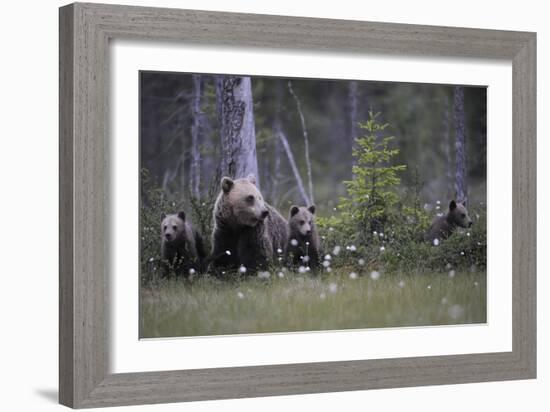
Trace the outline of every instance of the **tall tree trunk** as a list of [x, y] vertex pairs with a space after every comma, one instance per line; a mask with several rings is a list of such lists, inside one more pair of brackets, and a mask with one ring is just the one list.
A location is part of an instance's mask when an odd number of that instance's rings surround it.
[[467, 201], [466, 170], [466, 159], [465, 136], [465, 121], [464, 98], [464, 88], [461, 86], [455, 86], [454, 91], [454, 111], [455, 133], [455, 191], [457, 200], [463, 201]]
[[221, 87], [217, 87], [221, 94], [221, 123], [221, 142], [222, 152], [221, 171], [223, 175], [238, 178], [245, 177], [250, 174], [255, 175], [258, 187], [259, 182], [256, 147], [252, 92], [250, 76], [224, 76], [221, 81]]
[[297, 96], [294, 92], [291, 81], [288, 81], [288, 88], [290, 93], [293, 97], [296, 103], [299, 115], [301, 122], [304, 140], [305, 150], [305, 156], [307, 172], [309, 191], [309, 198], [312, 205], [314, 202], [313, 187], [312, 178], [311, 163], [309, 153], [309, 139], [305, 122], [305, 119], [301, 107], [300, 101]]
[[451, 154], [451, 127], [450, 110], [449, 97], [446, 93], [443, 98], [443, 131], [444, 149], [446, 164], [446, 200], [448, 201], [453, 195], [453, 177], [452, 168], [453, 164]]
[[[350, 123], [349, 136], [350, 154], [355, 146], [355, 139], [357, 138], [358, 108], [358, 85], [357, 81], [350, 81], [348, 84], [348, 92], [349, 116]], [[356, 160], [352, 157], [354, 164]]]
[[193, 85], [192, 108], [191, 142], [191, 153], [190, 176], [190, 184], [191, 194], [198, 199], [200, 198], [200, 188], [201, 166], [201, 158], [199, 143], [199, 138], [201, 118], [201, 100], [202, 94], [201, 79], [201, 75], [192, 75]]
[[283, 91], [282, 87], [283, 85], [281, 80], [277, 80], [274, 85], [275, 87], [274, 91], [275, 95], [275, 111], [273, 121], [273, 134], [274, 156], [272, 194], [272, 201], [274, 205], [278, 205], [279, 187], [281, 178], [281, 166], [282, 146], [278, 134], [281, 129], [281, 110]]

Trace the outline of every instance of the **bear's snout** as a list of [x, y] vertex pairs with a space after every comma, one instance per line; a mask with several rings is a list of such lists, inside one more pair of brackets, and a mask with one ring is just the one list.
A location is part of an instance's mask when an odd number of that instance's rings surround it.
[[165, 234], [165, 238], [167, 241], [171, 241], [172, 239], [172, 234], [168, 233]]
[[264, 210], [263, 212], [262, 210], [261, 216], [262, 220], [266, 218], [269, 214], [269, 211], [268, 210]]

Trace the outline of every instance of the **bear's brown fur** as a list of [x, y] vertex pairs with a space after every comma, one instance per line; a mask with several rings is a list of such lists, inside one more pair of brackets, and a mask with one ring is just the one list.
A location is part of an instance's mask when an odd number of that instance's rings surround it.
[[203, 264], [205, 256], [205, 252], [202, 238], [198, 232], [194, 230], [190, 222], [186, 221], [186, 217], [184, 211], [177, 214], [172, 214], [163, 216], [161, 227], [162, 236], [161, 241], [161, 252], [163, 268], [162, 275], [166, 278], [171, 272], [178, 276], [187, 276], [193, 272], [201, 272], [203, 269]]
[[314, 219], [315, 209], [314, 205], [307, 207], [301, 207], [294, 205], [290, 208], [289, 227], [289, 240], [286, 251], [288, 264], [294, 267], [299, 266], [309, 267], [315, 272], [319, 267], [320, 261], [319, 240]]
[[221, 181], [221, 190], [215, 203], [213, 215], [214, 225], [212, 236], [212, 245], [211, 268], [216, 274], [220, 274], [222, 270], [230, 270], [244, 267], [247, 273], [254, 273], [259, 270], [265, 270], [283, 250], [288, 238], [287, 222], [273, 207], [266, 203], [256, 186], [255, 177], [251, 175], [245, 178], [233, 179], [224, 176]]
[[453, 233], [457, 226], [467, 228], [471, 226], [472, 222], [464, 202], [457, 202], [453, 199], [449, 205], [449, 210], [445, 215], [438, 217], [433, 221], [431, 226], [425, 235], [423, 240], [434, 242], [436, 238], [438, 241], [446, 239]]

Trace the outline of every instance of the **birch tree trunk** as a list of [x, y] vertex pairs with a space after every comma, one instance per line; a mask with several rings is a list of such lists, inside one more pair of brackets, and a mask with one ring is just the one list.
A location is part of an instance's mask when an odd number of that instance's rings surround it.
[[307, 195], [298, 169], [291, 149], [287, 139], [279, 123], [279, 125], [276, 125], [276, 134], [280, 140], [286, 154], [294, 176], [297, 184], [298, 191], [303, 200], [305, 205], [310, 205], [313, 203]]
[[201, 157], [199, 145], [199, 138], [201, 118], [201, 100], [202, 94], [201, 79], [201, 75], [192, 75], [193, 85], [192, 108], [191, 142], [190, 183], [190, 189], [193, 196], [198, 199], [200, 198], [200, 189], [199, 191], [201, 172]]
[[456, 199], [460, 201], [467, 201], [466, 170], [466, 159], [465, 136], [465, 121], [464, 98], [464, 89], [461, 85], [454, 88], [454, 111], [455, 133], [455, 189]]
[[258, 188], [260, 179], [258, 172], [254, 118], [251, 79], [246, 76], [224, 76], [218, 89], [221, 94], [220, 108], [221, 122], [221, 140], [222, 154], [221, 169], [222, 175], [239, 178], [252, 174], [256, 177]]
[[294, 92], [291, 81], [288, 81], [288, 86], [290, 94], [292, 95], [296, 103], [298, 112], [301, 122], [304, 140], [305, 150], [305, 156], [307, 172], [309, 191], [309, 199], [312, 202], [308, 204], [313, 204], [314, 200], [312, 178], [311, 163], [309, 153], [309, 139], [305, 122], [305, 119], [301, 107], [300, 101], [297, 96]]

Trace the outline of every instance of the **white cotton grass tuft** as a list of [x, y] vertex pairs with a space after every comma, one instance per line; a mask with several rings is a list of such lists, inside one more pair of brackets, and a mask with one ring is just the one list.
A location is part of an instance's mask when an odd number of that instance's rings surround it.
[[190, 268], [189, 270], [189, 274], [192, 275], [194, 275], [196, 272], [194, 268]]
[[333, 294], [337, 293], [338, 289], [338, 285], [335, 283], [330, 283], [329, 286], [329, 292]]
[[326, 260], [324, 260], [322, 264], [325, 268], [328, 268], [330, 265], [331, 264], [330, 261]]
[[444, 305], [446, 305], [448, 303], [448, 299], [445, 297], [444, 296], [441, 300], [441, 304]]
[[405, 286], [405, 282], [402, 280], [401, 279], [398, 283], [398, 287], [401, 288], [403, 288]]
[[266, 271], [262, 271], [258, 272], [258, 278], [263, 279], [269, 279], [270, 275], [270, 272]]
[[292, 239], [291, 238], [290, 243], [292, 246], [296, 246], [298, 245], [298, 241], [296, 239]]
[[154, 257], [152, 257], [147, 261], [152, 262], [154, 261]]
[[464, 250], [463, 252], [462, 250], [460, 253], [461, 256], [464, 256], [465, 254]]
[[326, 298], [326, 294], [323, 292], [321, 292], [319, 296], [321, 300], [324, 300]]
[[358, 276], [356, 272], [352, 272], [349, 274], [349, 278], [352, 279], [357, 279]]
[[360, 266], [364, 266], [365, 264], [365, 260], [362, 258], [361, 257], [358, 261], [358, 263]]
[[278, 272], [277, 276], [282, 279], [283, 277], [284, 279], [284, 274], [281, 270], [280, 272]]
[[346, 249], [353, 252], [356, 251], [356, 247], [355, 245], [351, 245], [347, 247], [346, 248]]
[[284, 252], [283, 251], [281, 248], [278, 248], [277, 250], [277, 254], [278, 253], [280, 254]]
[[226, 250], [225, 253], [226, 255], [230, 256], [231, 255], [231, 251], [230, 250]]
[[385, 246], [381, 246], [380, 249], [381, 252], [384, 252], [385, 250]]
[[450, 317], [454, 320], [456, 320], [462, 317], [464, 313], [464, 308], [461, 306], [457, 304], [455, 304], [450, 307], [448, 312]]
[[339, 254], [341, 250], [341, 246], [335, 246], [332, 252], [333, 255], [338, 256], [338, 254]]
[[247, 272], [247, 268], [245, 266], [241, 265], [239, 268], [239, 272], [242, 274], [243, 274]]
[[326, 254], [324, 257], [324, 260], [330, 261], [332, 258], [330, 254]]
[[331, 267], [327, 267], [326, 270], [329, 274], [332, 270], [332, 268]]
[[433, 241], [433, 245], [436, 246], [438, 246], [440, 243], [439, 239], [437, 238], [436, 237]]
[[244, 298], [244, 294], [240, 291], [237, 292], [237, 296], [239, 299], [243, 299]]
[[378, 280], [380, 277], [380, 272], [378, 271], [372, 271], [370, 274], [370, 278], [373, 280]]
[[301, 260], [306, 263], [310, 261], [310, 257], [306, 255], [307, 256], [303, 256], [302, 255]]
[[450, 270], [452, 267], [451, 263], [447, 263], [445, 267], [447, 270]]
[[430, 283], [427, 287], [428, 290], [431, 290], [432, 288], [431, 284]]
[[306, 268], [305, 266], [301, 266], [298, 268], [298, 272], [301, 274], [302, 274], [306, 272]]
[[454, 270], [450, 270], [448, 274], [450, 278], [454, 278], [456, 274], [456, 271]]

